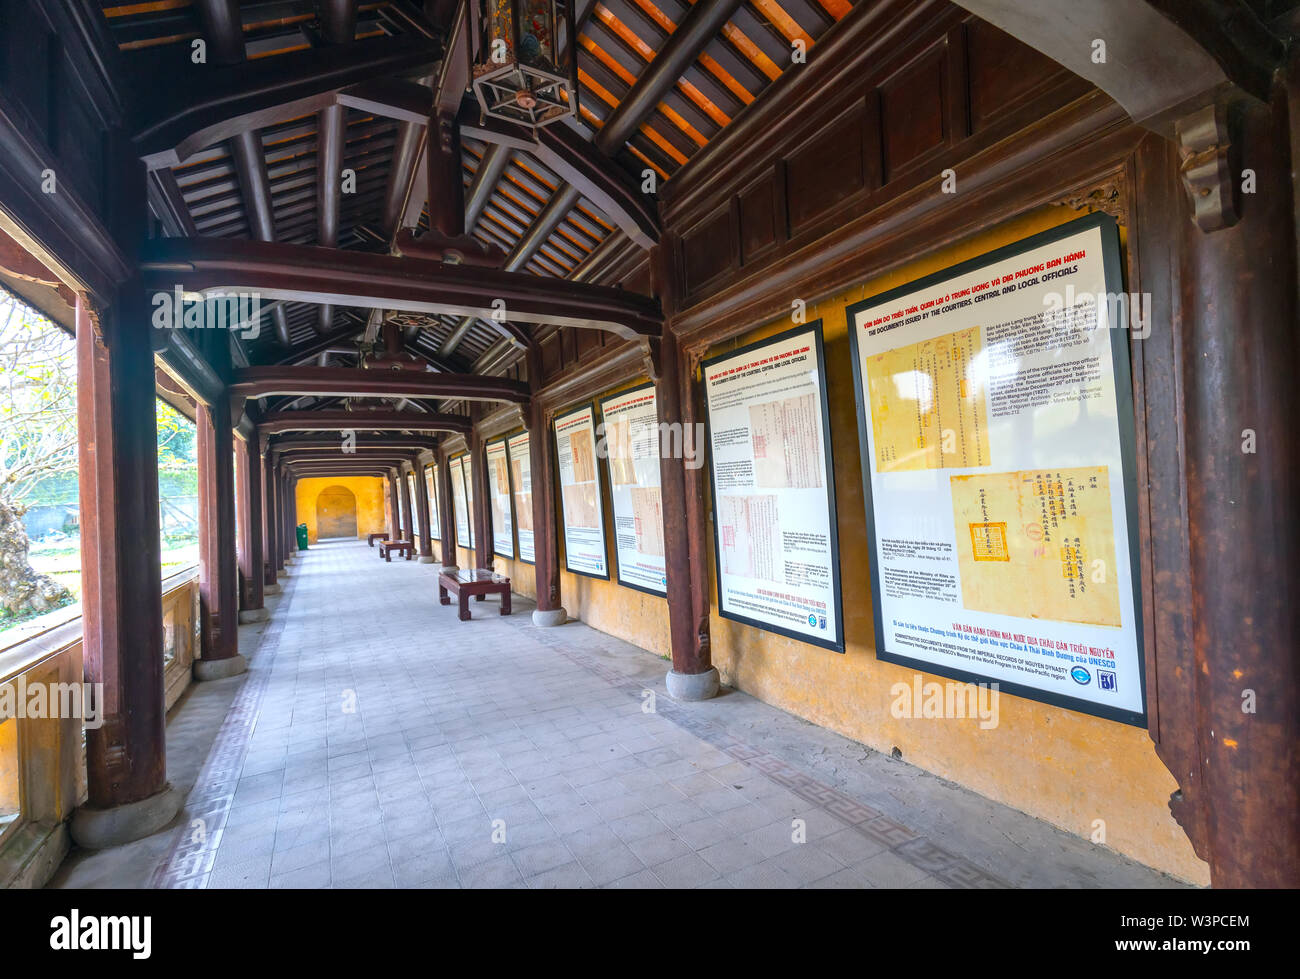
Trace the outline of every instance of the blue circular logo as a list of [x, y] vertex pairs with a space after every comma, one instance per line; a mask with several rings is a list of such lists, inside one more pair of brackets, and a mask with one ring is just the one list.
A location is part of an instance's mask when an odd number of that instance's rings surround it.
[[1091, 682], [1091, 674], [1086, 668], [1077, 665], [1069, 671], [1071, 676], [1078, 684], [1085, 685]]
[[817, 623], [817, 619], [815, 614], [810, 613], [808, 617], [808, 623], [811, 627], [815, 627]]

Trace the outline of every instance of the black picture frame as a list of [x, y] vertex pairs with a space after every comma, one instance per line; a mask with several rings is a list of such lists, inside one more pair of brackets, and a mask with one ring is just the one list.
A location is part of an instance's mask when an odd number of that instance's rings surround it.
[[469, 456], [469, 452], [464, 452], [448, 458], [449, 474], [449, 480], [455, 480], [457, 476], [456, 470], [459, 470], [459, 479], [465, 504], [468, 543], [462, 542], [459, 535], [459, 528], [456, 524], [455, 516], [458, 511], [453, 487], [451, 504], [453, 509], [453, 526], [452, 531], [455, 538], [457, 547], [472, 551], [475, 546], [472, 508], [469, 503], [469, 498], [468, 486], [465, 481], [465, 471], [464, 462]]
[[593, 429], [593, 447], [595, 440], [595, 429], [597, 410], [594, 399], [577, 404], [562, 412], [557, 412], [552, 421], [550, 434], [555, 455], [555, 472], [560, 518], [557, 525], [564, 531], [564, 561], [565, 569], [568, 573], [599, 580], [610, 581], [609, 570], [610, 566], [607, 528], [604, 519], [604, 498], [605, 488], [602, 484], [604, 466], [598, 455], [594, 455], [597, 491], [601, 495], [598, 501], [598, 510], [602, 542], [605, 558], [606, 573], [602, 575], [569, 567], [569, 550], [567, 538], [567, 529], [564, 520], [563, 484], [559, 469], [558, 428], [562, 421], [585, 410], [590, 411]]
[[[513, 480], [513, 467], [512, 463], [514, 455], [510, 442], [522, 435], [531, 440], [533, 434], [526, 429], [505, 436], [508, 471], [508, 479], [511, 489], [511, 499], [514, 539], [517, 555], [515, 560], [531, 566], [535, 565], [535, 560], [526, 559], [522, 555], [522, 549], [519, 543], [519, 530], [515, 495], [517, 491]], [[531, 457], [530, 459], [530, 499], [531, 497], [533, 480], [531, 470]]]
[[[435, 460], [422, 466], [424, 475], [420, 482], [429, 508], [430, 540], [440, 540], [442, 533], [442, 516], [438, 510], [438, 483], [437, 474], [438, 464]], [[436, 522], [438, 528], [437, 533], [433, 533], [433, 526]]]
[[[701, 363], [701, 381], [703, 408], [707, 436], [705, 442], [708, 453], [710, 498], [715, 569], [716, 600], [719, 615], [724, 618], [842, 654], [845, 650], [845, 630], [843, 612], [839, 541], [834, 470], [822, 320], [817, 319], [710, 358]], [[778, 344], [803, 333], [813, 333], [817, 362], [829, 528], [833, 600], [836, 614], [836, 633], [834, 637], [822, 640], [810, 635], [728, 611], [724, 607], [722, 597], [722, 565], [718, 535], [717, 490], [712, 455], [712, 422], [708, 395], [707, 374], [708, 368], [723, 361], [750, 354], [764, 347]]]
[[1092, 229], [1100, 230], [1103, 272], [1107, 293], [1121, 293], [1125, 287], [1117, 221], [1109, 215], [1099, 211], [990, 251], [845, 307], [850, 337], [866, 519], [870, 550], [870, 570], [877, 659], [967, 683], [997, 683], [1000, 692], [1138, 727], [1147, 727], [1149, 713], [1144, 643], [1136, 472], [1136, 432], [1131, 361], [1127, 328], [1110, 327], [1112, 369], [1115, 389], [1125, 519], [1127, 525], [1138, 671], [1142, 708], [1139, 712], [1062, 695], [1023, 684], [998, 680], [988, 676], [886, 651], [875, 518], [867, 428], [869, 421], [862, 383], [858, 333], [854, 321], [858, 312], [890, 302], [899, 297]]
[[[623, 579], [617, 540], [617, 525], [615, 525], [615, 539], [613, 548], [614, 558], [614, 579], [618, 585], [662, 599], [667, 600], [667, 588], [666, 583], [662, 592]], [[601, 423], [605, 422], [604, 402], [648, 389], [655, 390], [657, 411], [657, 385], [652, 381], [647, 381], [629, 388], [623, 389], [609, 395], [595, 399]], [[612, 479], [606, 459], [606, 477], [609, 481], [608, 488], [612, 515], [614, 512], [614, 497]], [[665, 559], [665, 579], [667, 574], [667, 568]]]
[[[492, 493], [492, 474], [489, 454], [493, 446], [497, 444], [502, 445], [507, 471], [507, 480], [511, 525], [511, 542], [512, 550], [516, 545], [515, 508], [509, 470], [509, 456], [508, 439], [504, 435], [494, 439], [486, 440], [484, 444], [484, 463], [487, 469], [486, 476], [489, 492]], [[515, 557], [515, 551], [505, 554], [496, 549], [495, 527], [492, 527], [491, 542], [493, 555], [514, 561]]]

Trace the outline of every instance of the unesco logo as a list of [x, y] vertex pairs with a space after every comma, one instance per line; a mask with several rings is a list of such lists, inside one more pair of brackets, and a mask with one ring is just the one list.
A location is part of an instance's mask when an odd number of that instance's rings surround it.
[[1087, 669], [1077, 665], [1071, 669], [1070, 674], [1075, 681], [1081, 685], [1087, 685], [1091, 680], [1091, 675]]

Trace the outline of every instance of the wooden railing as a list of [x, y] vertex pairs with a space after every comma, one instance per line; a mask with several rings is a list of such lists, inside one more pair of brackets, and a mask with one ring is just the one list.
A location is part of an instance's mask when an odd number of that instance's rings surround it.
[[[70, 845], [66, 821], [86, 797], [85, 711], [68, 716], [48, 704], [32, 711], [32, 691], [70, 690], [73, 685], [83, 690], [82, 622], [79, 616], [0, 649], [0, 887], [41, 887], [58, 867]], [[197, 570], [192, 568], [163, 580], [164, 678], [167, 709], [171, 709], [191, 681], [192, 664], [199, 650], [199, 606]], [[100, 698], [92, 706], [102, 712], [103, 702]]]

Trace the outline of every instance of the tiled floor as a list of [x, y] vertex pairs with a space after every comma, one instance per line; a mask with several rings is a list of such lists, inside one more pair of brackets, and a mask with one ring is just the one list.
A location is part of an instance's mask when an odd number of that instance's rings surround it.
[[183, 813], [171, 829], [136, 848], [129, 864], [110, 852], [76, 856], [55, 881], [59, 886], [265, 887], [873, 887], [1178, 886], [1169, 878], [732, 691], [706, 704], [676, 705], [663, 690], [665, 661], [575, 622], [552, 630], [532, 627], [527, 602], [517, 599], [514, 616], [500, 617], [497, 602], [472, 603], [474, 622], [459, 623], [454, 607], [436, 604], [436, 566], [381, 561], [364, 543], [327, 542], [301, 556], [269, 627], [240, 635], [252, 665], [248, 676], [199, 687], [169, 726], [169, 745], [189, 713], [229, 704], [219, 729], [210, 721], [206, 756]]

